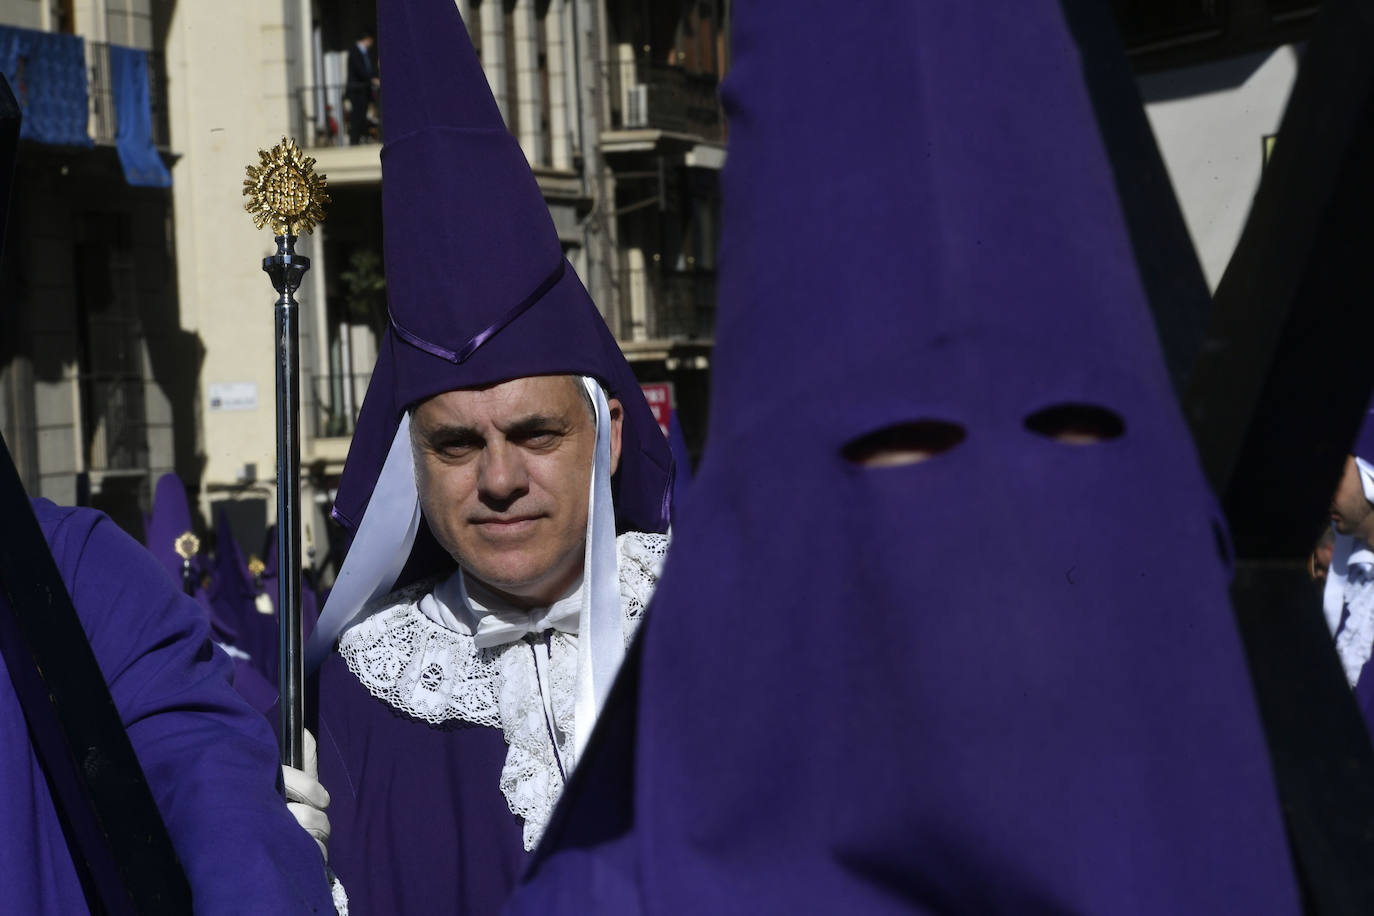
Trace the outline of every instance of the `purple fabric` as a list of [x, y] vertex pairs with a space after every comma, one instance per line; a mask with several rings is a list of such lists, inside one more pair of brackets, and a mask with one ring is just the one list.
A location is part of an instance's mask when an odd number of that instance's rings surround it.
[[1374, 464], [1374, 404], [1363, 417], [1355, 441], [1352, 447], [1352, 454]]
[[[277, 529], [274, 525], [269, 527], [264, 550], [264, 571], [261, 578], [263, 591], [271, 600], [274, 612], [271, 618], [275, 631], [279, 601], [279, 587], [277, 541]], [[301, 607], [303, 630], [308, 636], [318, 620], [320, 603], [316, 592], [310, 582], [308, 572], [303, 571], [301, 581]]]
[[475, 916], [498, 913], [529, 857], [523, 850], [521, 821], [511, 813], [498, 785], [507, 749], [501, 729], [458, 724], [442, 729], [404, 715], [367, 692], [337, 655], [331, 655], [320, 668], [319, 692], [328, 699], [318, 721], [320, 778], [331, 794], [330, 864], [350, 894], [350, 911], [357, 916], [398, 916], [452, 913]]
[[669, 443], [674, 463], [675, 472], [673, 490], [673, 500], [675, 505], [680, 505], [686, 494], [687, 489], [691, 481], [691, 464], [690, 457], [677, 412], [673, 411], [670, 415], [669, 432]]
[[[1058, 3], [874, 2], [845, 7], [761, 1], [736, 7], [727, 95], [732, 141], [725, 171], [719, 319], [707, 450], [675, 526], [675, 541], [642, 633], [642, 676], [620, 683], [601, 721], [614, 724], [633, 700], [633, 728], [599, 728], [510, 913], [570, 913], [1299, 912], [1298, 900], [1266, 749], [1228, 599], [1224, 536], [1166, 375], [1076, 51]], [[967, 437], [949, 451], [917, 464], [867, 469], [844, 459], [845, 448], [866, 435], [923, 419], [959, 425]], [[1027, 418], [1062, 403], [1096, 405], [1124, 419], [1124, 435], [1095, 445], [1069, 445], [1031, 431]]]
[[[64, 509], [39, 499], [33, 505], [190, 882], [197, 913], [332, 913], [330, 895], [317, 848], [290, 816], [279, 793], [276, 749], [266, 722], [235, 695], [227, 682], [229, 661], [213, 649], [202, 613], [168, 584], [159, 565], [103, 515], [90, 510]], [[85, 911], [85, 905], [44, 778], [28, 742], [23, 716], [11, 691], [8, 671], [0, 671], [0, 826], [0, 862], [4, 862], [4, 911], [29, 914], [65, 914]]]
[[211, 607], [218, 618], [230, 622], [236, 634], [233, 645], [250, 656], [248, 663], [270, 682], [276, 684], [278, 648], [275, 616], [257, 612], [255, 601], [258, 592], [235, 538], [226, 513], [222, 507], [216, 513], [216, 545], [210, 596]]

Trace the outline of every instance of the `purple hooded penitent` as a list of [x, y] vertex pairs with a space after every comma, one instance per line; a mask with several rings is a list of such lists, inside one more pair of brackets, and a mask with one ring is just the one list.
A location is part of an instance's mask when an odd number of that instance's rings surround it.
[[[760, 1], [736, 6], [727, 103], [732, 135], [724, 180], [720, 307], [708, 444], [643, 631], [638, 680], [620, 680], [511, 913], [1292, 913], [1299, 907], [1268, 757], [1229, 603], [1225, 538], [1168, 381], [1074, 39], [1059, 3], [875, 2], [845, 6]], [[866, 464], [924, 452], [936, 454], [918, 463]]]
[[219, 613], [202, 583], [206, 565], [204, 555], [199, 552], [189, 559], [189, 568], [176, 549], [177, 540], [184, 534], [194, 533], [194, 526], [185, 485], [176, 473], [166, 473], [159, 478], [155, 491], [152, 512], [146, 521], [145, 532], [146, 545], [179, 588], [185, 592], [189, 584], [191, 595], [208, 613], [216, 642], [233, 644], [238, 636], [233, 618]]
[[[258, 708], [269, 708], [275, 700], [275, 685], [278, 679], [279, 637], [278, 619], [275, 614], [264, 614], [258, 610], [260, 590], [248, 568], [237, 542], [224, 507], [220, 506], [216, 513], [216, 538], [209, 599], [213, 616], [232, 623], [236, 636], [232, 645], [241, 655], [234, 655], [235, 667], [234, 686]], [[309, 602], [308, 591], [303, 589], [302, 596], [303, 612]], [[245, 675], [245, 668], [253, 670], [253, 675]], [[262, 688], [265, 683], [273, 685], [270, 690]]]
[[[166, 473], [159, 478], [155, 491], [152, 512], [145, 520], [145, 544], [179, 586], [185, 584], [183, 559], [176, 550], [176, 542], [182, 535], [193, 532], [193, 523], [185, 485], [176, 473]], [[197, 555], [191, 558], [191, 579], [198, 590], [201, 570], [201, 557]]]
[[[203, 613], [166, 580], [165, 574], [140, 546], [99, 513], [83, 509], [65, 509], [39, 499], [33, 507], [189, 881], [197, 914], [332, 912], [329, 891], [318, 850], [289, 814], [279, 793], [276, 748], [268, 724], [229, 688], [227, 658], [213, 651]], [[24, 714], [12, 690], [10, 674], [0, 662], [0, 857], [3, 891], [0, 909], [7, 913], [62, 914], [86, 912], [82, 890], [45, 777], [29, 741]]]
[[[389, 323], [359, 419], [334, 508], [334, 516], [354, 534], [369, 501], [402, 413], [415, 403], [450, 389], [482, 386], [532, 375], [569, 374], [594, 376], [624, 406], [623, 451], [614, 485], [618, 529], [664, 532], [669, 520], [672, 459], [636, 380], [605, 323], [566, 259], [540, 190], [518, 144], [503, 123], [470, 40], [453, 2], [384, 0], [378, 4], [379, 53], [385, 57], [388, 90], [384, 97], [383, 206]], [[423, 561], [410, 567], [412, 577], [431, 572]], [[433, 545], [423, 527], [418, 555]]]
[[[363, 407], [335, 504], [335, 516], [356, 536], [306, 653], [318, 668], [320, 778], [332, 795], [330, 860], [358, 913], [497, 913], [527, 861], [522, 824], [501, 791], [508, 746], [501, 728], [449, 719], [436, 724], [413, 717], [368, 690], [333, 647], [334, 640], [374, 597], [428, 574], [453, 571], [454, 562], [433, 540], [421, 520], [412, 551], [404, 525], [419, 515], [408, 441], [396, 439], [407, 409], [440, 392], [534, 375], [569, 374], [594, 376], [624, 407], [620, 465], [613, 483], [615, 520], [604, 527], [661, 533], [668, 526], [673, 469], [669, 447], [604, 321], [563, 256], [551, 217], [522, 151], [503, 123], [453, 0], [382, 0], [378, 3], [379, 51], [388, 81], [384, 99], [386, 142], [382, 152], [385, 252], [390, 323]], [[618, 604], [612, 621], [616, 641], [624, 639]], [[387, 460], [394, 446], [405, 461], [399, 472]], [[426, 676], [444, 677], [438, 666]]]

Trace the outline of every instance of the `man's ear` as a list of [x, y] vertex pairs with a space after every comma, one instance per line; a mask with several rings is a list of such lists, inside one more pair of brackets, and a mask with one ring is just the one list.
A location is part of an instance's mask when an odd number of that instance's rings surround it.
[[615, 398], [609, 398], [608, 402], [610, 431], [610, 473], [614, 474], [617, 470], [621, 452], [622, 432], [624, 414], [621, 402]]

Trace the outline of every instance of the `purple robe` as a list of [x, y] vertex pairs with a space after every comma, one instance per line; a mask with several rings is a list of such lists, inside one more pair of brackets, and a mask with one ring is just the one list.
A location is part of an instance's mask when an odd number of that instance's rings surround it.
[[[1073, 4], [882, 0], [849, 6], [760, 0], [734, 9], [732, 67], [725, 93], [732, 134], [723, 180], [721, 287], [708, 442], [640, 639], [637, 667], [626, 666], [509, 914], [599, 913], [1298, 913], [1299, 898], [1263, 735], [1229, 601], [1227, 540], [1166, 375], [1137, 263], [1151, 240], [1130, 237], [1066, 12]], [[926, 460], [882, 467], [862, 461], [889, 448], [927, 452]], [[1092, 442], [1062, 440], [1086, 428]]]
[[323, 663], [319, 675], [319, 694], [327, 699], [318, 719], [319, 777], [331, 794], [330, 864], [348, 891], [353, 916], [396, 916], [449, 913], [477, 916], [498, 913], [529, 858], [522, 843], [522, 821], [512, 814], [499, 787], [507, 746], [501, 729], [456, 722], [439, 728], [409, 716], [370, 694], [335, 653]]
[[[166, 574], [149, 554], [100, 513], [35, 500], [33, 506], [190, 883], [196, 913], [331, 913], [333, 908], [319, 851], [287, 811], [280, 793], [276, 747], [266, 722], [236, 695], [228, 682], [229, 661], [213, 648], [204, 615], [166, 581]], [[85, 911], [85, 903], [42, 772], [28, 740], [25, 723], [6, 672], [0, 673], [0, 809], [0, 856], [4, 911], [28, 914], [67, 914]]]

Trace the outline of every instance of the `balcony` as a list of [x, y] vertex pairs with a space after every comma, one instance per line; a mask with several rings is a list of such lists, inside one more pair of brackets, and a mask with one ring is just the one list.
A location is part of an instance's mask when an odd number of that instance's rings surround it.
[[709, 340], [713, 336], [716, 301], [716, 274], [708, 271], [669, 271], [649, 268], [623, 270], [621, 276], [621, 338], [628, 341], [663, 340]]
[[[90, 137], [95, 143], [114, 145], [118, 124], [110, 62], [110, 47], [108, 43], [87, 41], [85, 45], [90, 116], [88, 124]], [[161, 151], [170, 150], [170, 136], [164, 54], [156, 51], [147, 51], [152, 142]]]
[[314, 439], [348, 438], [355, 430], [357, 418], [370, 378], [370, 373], [315, 375], [312, 379], [313, 406], [311, 431]]
[[350, 143], [349, 129], [352, 110], [351, 103], [346, 97], [346, 85], [342, 82], [302, 87], [296, 91], [295, 116], [300, 126], [297, 135], [302, 148], [320, 149], [335, 147], [376, 145], [382, 136], [380, 94], [374, 93], [367, 110], [365, 124], [357, 143]]
[[718, 94], [718, 82], [714, 76], [695, 73], [681, 67], [634, 61], [625, 61], [604, 67], [603, 74], [607, 82], [612, 105], [610, 128], [612, 132], [651, 130], [681, 135], [686, 139], [722, 143], [725, 138], [725, 121]]

